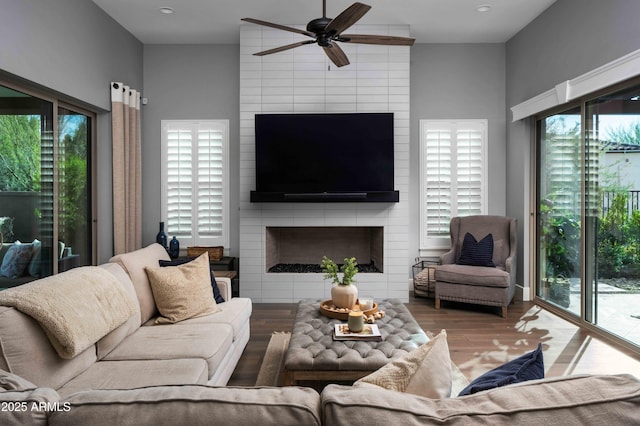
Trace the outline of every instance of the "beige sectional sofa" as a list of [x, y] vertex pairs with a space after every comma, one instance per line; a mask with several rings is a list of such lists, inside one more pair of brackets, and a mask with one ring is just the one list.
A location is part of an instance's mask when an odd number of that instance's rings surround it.
[[218, 387], [203, 385], [152, 386], [133, 389], [84, 391], [62, 398], [53, 389], [38, 387], [22, 379], [5, 375], [0, 371], [0, 397], [0, 425], [47, 425], [58, 426], [81, 425], [238, 425], [306, 425], [354, 426], [423, 425], [526, 425], [555, 424], [568, 426], [633, 425], [640, 424], [640, 381], [629, 375], [601, 376], [577, 376], [526, 382], [455, 398], [432, 399], [389, 390], [335, 385], [328, 385], [320, 395], [308, 387]]
[[[170, 260], [166, 252], [158, 243], [142, 249], [114, 257], [108, 263], [94, 267], [77, 268], [39, 281], [48, 284], [41, 291], [44, 299], [51, 300], [59, 296], [54, 292], [45, 294], [45, 290], [59, 287], [84, 294], [89, 282], [94, 278], [113, 281], [122, 288], [132, 302], [131, 314], [124, 323], [110, 330], [79, 353], [66, 360], [54, 349], [48, 335], [34, 319], [13, 307], [0, 306], [0, 369], [13, 373], [41, 386], [54, 389], [63, 397], [79, 391], [91, 389], [125, 389], [156, 385], [189, 384], [226, 385], [249, 339], [250, 331], [251, 300], [246, 298], [231, 298], [231, 287], [228, 278], [217, 278], [218, 286], [226, 302], [216, 305], [220, 312], [171, 324], [154, 325], [154, 319], [157, 314], [149, 281], [145, 271], [146, 267], [158, 267], [159, 260]], [[84, 304], [96, 303], [88, 311], [108, 311], [114, 306], [113, 295], [106, 297], [99, 295]], [[37, 284], [37, 280], [17, 289], [4, 290], [9, 292]], [[77, 324], [78, 329], [86, 324]]]
[[[129, 313], [124, 322], [110, 329], [87, 347], [68, 345], [64, 339], [52, 340], [51, 331], [14, 307], [0, 306], [0, 425], [176, 425], [180, 424], [263, 425], [405, 425], [446, 424], [457, 425], [480, 424], [564, 424], [568, 425], [639, 424], [640, 400], [640, 380], [630, 375], [606, 376], [579, 376], [526, 382], [461, 397], [434, 399], [388, 390], [367, 387], [328, 385], [321, 394], [312, 389], [300, 387], [224, 387], [249, 338], [250, 300], [230, 297], [230, 283], [225, 279], [218, 280], [225, 302], [218, 305], [219, 312], [171, 324], [154, 325], [155, 303], [144, 268], [155, 267], [160, 259], [167, 259], [163, 247], [152, 245], [143, 249], [115, 257], [108, 264], [69, 271], [44, 280], [43, 299], [55, 304], [58, 289], [82, 287], [83, 306], [71, 305], [108, 315], [115, 306]], [[92, 297], [90, 281], [102, 280], [119, 290], [108, 297]]]

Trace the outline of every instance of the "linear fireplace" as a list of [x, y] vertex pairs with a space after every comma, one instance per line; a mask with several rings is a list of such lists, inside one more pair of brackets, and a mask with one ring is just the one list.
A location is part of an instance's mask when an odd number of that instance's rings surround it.
[[350, 227], [266, 227], [266, 241], [265, 260], [266, 272], [271, 273], [285, 272], [306, 273], [314, 273], [321, 272], [320, 263], [323, 256], [327, 256], [340, 264], [345, 257], [356, 257], [361, 272], [375, 272], [382, 273], [384, 269], [384, 245], [383, 240], [384, 228], [380, 226], [352, 226]]

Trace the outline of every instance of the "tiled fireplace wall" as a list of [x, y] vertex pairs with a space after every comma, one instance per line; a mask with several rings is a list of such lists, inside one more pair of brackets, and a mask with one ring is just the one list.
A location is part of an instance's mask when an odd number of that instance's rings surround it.
[[[241, 24], [240, 48], [240, 294], [257, 302], [295, 302], [304, 298], [329, 298], [330, 284], [320, 274], [266, 273], [267, 227], [382, 227], [384, 273], [363, 273], [356, 276], [359, 290], [380, 298], [393, 297], [408, 301], [408, 256], [409, 124], [410, 51], [408, 47], [394, 47], [340, 44], [352, 63], [337, 69], [317, 45], [309, 45], [272, 55], [257, 57], [252, 53], [303, 40], [304, 36], [250, 24]], [[258, 113], [320, 113], [325, 112], [393, 112], [395, 119], [395, 189], [400, 191], [400, 203], [250, 203], [249, 192], [255, 189], [254, 116]], [[349, 29], [349, 33], [383, 34], [409, 36], [409, 27], [404, 25], [359, 25]]]

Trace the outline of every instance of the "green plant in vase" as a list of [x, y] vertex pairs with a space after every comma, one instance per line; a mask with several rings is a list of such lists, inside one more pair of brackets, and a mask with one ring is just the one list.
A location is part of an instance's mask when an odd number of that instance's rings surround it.
[[333, 303], [340, 308], [347, 308], [351, 309], [356, 304], [358, 296], [358, 288], [353, 284], [355, 276], [358, 272], [356, 257], [345, 258], [343, 263], [340, 267], [330, 258], [323, 256], [321, 263], [322, 271], [325, 273], [324, 278], [329, 279], [335, 284], [331, 290], [331, 295]]

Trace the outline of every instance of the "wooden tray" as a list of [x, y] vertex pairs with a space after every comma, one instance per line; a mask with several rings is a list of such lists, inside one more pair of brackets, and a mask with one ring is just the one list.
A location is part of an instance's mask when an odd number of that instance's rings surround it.
[[[330, 318], [344, 320], [348, 320], [349, 312], [340, 312], [334, 309], [330, 309], [329, 306], [334, 305], [331, 299], [321, 301], [320, 306], [320, 313], [325, 316]], [[363, 312], [367, 316], [375, 314], [378, 310], [378, 305], [375, 301], [372, 308]], [[350, 311], [360, 311], [359, 304], [360, 303], [356, 303]]]

